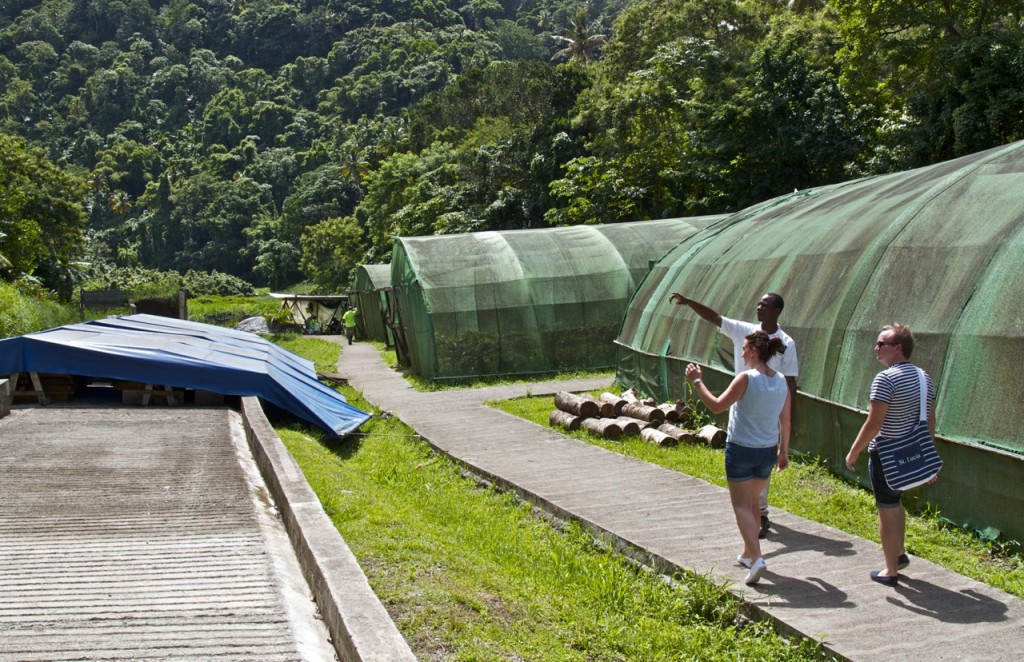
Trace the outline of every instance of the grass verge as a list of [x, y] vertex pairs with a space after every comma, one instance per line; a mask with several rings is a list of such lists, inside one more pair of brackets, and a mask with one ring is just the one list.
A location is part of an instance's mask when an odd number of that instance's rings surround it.
[[225, 326], [232, 326], [249, 317], [260, 316], [273, 316], [279, 312], [281, 308], [280, 301], [268, 296], [239, 297], [217, 296], [199, 296], [188, 300], [189, 318], [194, 321]]
[[340, 348], [336, 343], [315, 337], [291, 333], [279, 334], [268, 337], [271, 341], [292, 352], [314, 362], [317, 371], [331, 373], [336, 372]]
[[[578, 371], [540, 374], [521, 376], [483, 376], [473, 379], [432, 381], [410, 373], [403, 373], [404, 378], [416, 390], [422, 392], [431, 392], [449, 390], [477, 388], [494, 385], [507, 385], [532, 383], [543, 380], [565, 380], [606, 375], [610, 378], [614, 376], [614, 371]], [[383, 362], [397, 370], [399, 366], [396, 350], [387, 348], [383, 342], [371, 342], [381, 354]]]
[[424, 660], [649, 660], [822, 659], [814, 643], [783, 638], [766, 625], [740, 619], [736, 599], [702, 577], [678, 576], [673, 583], [636, 567], [620, 555], [601, 548], [588, 532], [572, 524], [557, 529], [512, 495], [481, 487], [462, 474], [456, 462], [437, 454], [396, 418], [386, 419], [352, 389], [342, 390], [353, 405], [376, 414], [357, 437], [327, 443], [315, 432], [298, 427], [278, 430], [330, 517], [347, 542], [417, 657]]

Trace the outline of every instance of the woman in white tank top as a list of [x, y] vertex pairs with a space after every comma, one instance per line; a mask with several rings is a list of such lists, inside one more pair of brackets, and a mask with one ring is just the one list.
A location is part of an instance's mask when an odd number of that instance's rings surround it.
[[692, 383], [703, 403], [715, 414], [730, 410], [725, 465], [732, 506], [744, 547], [736, 562], [750, 570], [744, 580], [748, 584], [757, 583], [768, 567], [761, 553], [758, 535], [760, 528], [759, 495], [774, 467], [784, 469], [788, 464], [788, 450], [790, 435], [790, 393], [785, 377], [766, 366], [771, 357], [782, 349], [782, 341], [757, 330], [744, 339], [742, 355], [747, 370], [738, 373], [720, 397], [716, 396], [703, 384], [701, 367], [692, 363], [686, 367], [686, 378]]

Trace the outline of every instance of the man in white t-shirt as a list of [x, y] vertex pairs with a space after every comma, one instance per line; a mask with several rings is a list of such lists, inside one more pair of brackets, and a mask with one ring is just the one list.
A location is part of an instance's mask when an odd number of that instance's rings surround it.
[[[734, 371], [742, 371], [744, 364], [742, 358], [742, 347], [745, 337], [754, 331], [762, 330], [772, 337], [779, 337], [785, 345], [784, 353], [774, 356], [767, 366], [782, 374], [786, 379], [790, 392], [791, 399], [790, 422], [795, 437], [795, 430], [792, 426], [796, 404], [796, 381], [798, 374], [798, 364], [796, 346], [792, 338], [785, 333], [778, 324], [778, 319], [784, 307], [784, 299], [776, 293], [765, 293], [758, 302], [756, 312], [759, 325], [723, 317], [711, 308], [677, 293], [673, 293], [670, 297], [669, 302], [688, 306], [703, 319], [716, 325], [721, 333], [732, 340], [734, 351]], [[768, 502], [769, 478], [760, 496], [761, 523], [760, 538], [766, 538], [770, 525], [768, 514]], [[785, 467], [780, 463], [780, 469]]]

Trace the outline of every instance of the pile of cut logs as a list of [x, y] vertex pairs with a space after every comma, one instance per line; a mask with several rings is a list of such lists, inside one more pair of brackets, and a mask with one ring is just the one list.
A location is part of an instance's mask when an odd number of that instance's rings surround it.
[[653, 399], [640, 399], [632, 388], [619, 396], [606, 392], [595, 398], [587, 394], [579, 395], [564, 391], [557, 392], [554, 398], [556, 409], [549, 415], [549, 424], [569, 430], [585, 429], [604, 438], [616, 440], [624, 436], [639, 436], [646, 441], [661, 446], [673, 446], [679, 443], [702, 443], [714, 448], [725, 447], [726, 432], [713, 425], [704, 425], [699, 430], [691, 431], [677, 425], [689, 419], [689, 407], [683, 402], [657, 404]]

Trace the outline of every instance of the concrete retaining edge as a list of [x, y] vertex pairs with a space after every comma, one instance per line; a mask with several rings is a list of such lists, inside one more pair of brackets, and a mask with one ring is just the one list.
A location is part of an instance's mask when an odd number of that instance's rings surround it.
[[241, 409], [247, 438], [255, 460], [275, 501], [307, 582], [330, 634], [339, 658], [345, 662], [376, 661], [385, 662], [416, 661], [415, 656], [370, 585], [358, 562], [329, 518], [302, 472], [267, 419], [257, 397], [244, 397]]
[[10, 414], [10, 410], [13, 398], [13, 386], [9, 379], [0, 379], [0, 419]]

